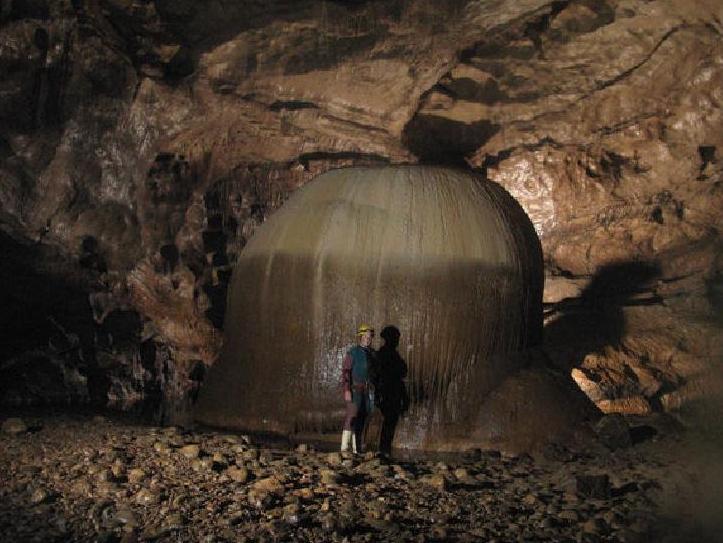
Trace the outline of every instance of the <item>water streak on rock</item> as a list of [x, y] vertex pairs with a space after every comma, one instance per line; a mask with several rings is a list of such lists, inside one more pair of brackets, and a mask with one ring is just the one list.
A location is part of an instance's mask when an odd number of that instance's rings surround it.
[[539, 342], [541, 333], [542, 262], [539, 242], [531, 224], [516, 202], [500, 187], [460, 170], [426, 167], [348, 168], [326, 173], [301, 189], [255, 234], [239, 258], [230, 287], [224, 351], [201, 394], [198, 418], [205, 423], [287, 434], [338, 430], [343, 408], [339, 387], [341, 360], [359, 322], [396, 326], [401, 334], [399, 352], [409, 365], [410, 412], [401, 426], [397, 445], [418, 448], [452, 448], [470, 445], [470, 432], [480, 425], [497, 425], [505, 435], [506, 416], [494, 421], [477, 416], [482, 400], [520, 367], [521, 352]]

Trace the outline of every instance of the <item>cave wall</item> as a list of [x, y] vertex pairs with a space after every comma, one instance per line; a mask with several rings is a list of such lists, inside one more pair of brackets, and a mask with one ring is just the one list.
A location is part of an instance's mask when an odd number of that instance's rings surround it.
[[[575, 380], [604, 411], [644, 412], [675, 409], [720, 387], [722, 281], [721, 233], [721, 103], [723, 91], [723, 14], [716, 0], [504, 1], [284, 1], [231, 3], [152, 0], [4, 0], [0, 5], [0, 224], [3, 233], [5, 321], [15, 323], [0, 356], [0, 370], [18, 380], [17, 391], [29, 380], [17, 365], [35, 355], [53, 365], [60, 397], [138, 409], [149, 403], [164, 419], [183, 418], [184, 406], [219, 351], [227, 282], [236, 257], [258, 225], [294, 191], [319, 173], [341, 166], [422, 162], [465, 165], [502, 184], [522, 203], [541, 237], [546, 264], [546, 348], [552, 361]], [[43, 392], [29, 394], [3, 394], [3, 403], [37, 402]], [[59, 345], [58, 334], [84, 349]]]

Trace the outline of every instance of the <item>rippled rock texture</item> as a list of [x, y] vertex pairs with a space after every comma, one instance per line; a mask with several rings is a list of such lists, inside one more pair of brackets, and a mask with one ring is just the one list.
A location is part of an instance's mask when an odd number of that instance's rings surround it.
[[720, 388], [722, 282], [721, 275], [721, 93], [723, 78], [720, 5], [714, 0], [503, 1], [389, 2], [277, 1], [239, 4], [183, 1], [8, 0], [0, 8], [0, 222], [3, 234], [3, 329], [7, 329], [0, 362], [3, 403], [95, 401], [130, 408], [147, 400], [168, 419], [177, 417], [219, 352], [228, 278], [238, 253], [256, 228], [296, 189], [319, 173], [338, 166], [417, 162], [466, 165], [500, 183], [521, 202], [540, 235], [546, 264], [546, 349], [552, 361], [606, 411], [637, 412], [677, 409]]
[[[380, 329], [392, 326], [401, 335], [393, 346], [400, 364], [408, 368], [410, 408], [397, 430], [397, 447], [451, 451], [493, 446], [519, 451], [558, 437], [592, 412], [574, 392], [551, 381], [544, 368], [529, 369], [527, 378], [519, 375], [531, 350], [540, 346], [542, 327], [542, 253], [534, 228], [518, 204], [500, 187], [461, 170], [424, 166], [339, 169], [322, 175], [298, 191], [256, 233], [237, 260], [230, 288], [223, 354], [204, 385], [197, 415], [203, 423], [291, 435], [308, 432], [330, 432], [335, 442], [344, 417], [340, 388], [342, 360], [357, 322], [377, 322]], [[527, 417], [545, 418], [545, 427], [523, 424]]]

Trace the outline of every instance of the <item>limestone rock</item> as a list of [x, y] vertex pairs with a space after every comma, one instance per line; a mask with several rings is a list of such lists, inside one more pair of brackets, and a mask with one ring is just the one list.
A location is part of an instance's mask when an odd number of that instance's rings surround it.
[[[695, 465], [680, 431], [662, 424], [667, 417], [651, 417], [648, 422], [661, 430], [657, 440], [608, 453], [590, 439], [566, 459], [514, 456], [478, 451], [474, 459], [463, 455], [445, 455], [443, 461], [414, 457], [350, 457], [330, 468], [328, 453], [259, 448], [259, 464], [253, 467], [255, 480], [240, 485], [228, 475], [231, 467], [217, 473], [210, 469], [194, 471], [180, 455], [160, 456], [150, 446], [162, 431], [146, 426], [109, 421], [99, 426], [78, 417], [44, 417], [42, 432], [27, 439], [0, 439], [0, 464], [6, 466], [1, 493], [0, 523], [10, 540], [62, 540], [70, 537], [91, 540], [169, 539], [183, 541], [283, 539], [322, 540], [349, 537], [363, 539], [371, 528], [378, 540], [416, 540], [420, 532], [464, 541], [537, 539], [554, 540], [597, 539], [622, 540], [626, 538], [656, 540], [663, 536], [679, 540], [687, 529], [701, 530], [698, 518], [672, 517], [676, 522], [660, 526], [660, 517], [671, 519], [669, 504], [684, 500], [691, 511], [700, 503], [710, 503], [705, 488], [716, 491], [709, 464]], [[236, 454], [222, 434], [186, 430], [181, 438], [188, 443], [202, 443], [209, 454], [203, 458], [213, 464], [213, 456]], [[127, 468], [128, 479], [98, 481], [98, 474], [109, 473], [120, 459]], [[340, 479], [335, 485], [321, 483], [326, 471]], [[149, 474], [138, 483], [130, 481], [136, 469]]]
[[129, 483], [134, 484], [139, 483], [145, 479], [147, 475], [143, 469], [135, 468], [128, 471], [127, 477]]
[[283, 493], [284, 488], [282, 483], [280, 482], [278, 478], [271, 476], [273, 477], [268, 477], [259, 479], [252, 484], [253, 488], [258, 491], [271, 493], [278, 494]]
[[153, 446], [155, 451], [156, 451], [161, 454], [167, 454], [169, 453], [171, 449], [167, 442], [160, 441], [156, 441]]
[[432, 487], [438, 490], [446, 490], [448, 487], [448, 480], [444, 475], [440, 474], [434, 474], [421, 479], [423, 483]]
[[610, 485], [609, 476], [606, 474], [587, 474], [576, 476], [576, 489], [578, 494], [585, 497], [600, 499], [603, 499], [609, 496], [610, 490]]
[[232, 467], [234, 466], [228, 468], [226, 472], [229, 477], [233, 480], [239, 483], [245, 483], [249, 480], [250, 474], [247, 468], [241, 467]]
[[50, 493], [46, 489], [42, 488], [36, 488], [32, 493], [30, 498], [30, 502], [35, 505], [37, 505], [46, 502], [50, 497]]
[[125, 506], [120, 506], [116, 512], [115, 517], [116, 521], [121, 524], [127, 526], [131, 528], [138, 526], [138, 522], [137, 518], [135, 514], [129, 507]]
[[[88, 403], [131, 410], [146, 402], [160, 413], [187, 420], [203, 371], [218, 355], [228, 276], [242, 247], [289, 195], [320, 173], [342, 166], [426, 162], [473, 166], [514, 194], [532, 220], [542, 241], [546, 267], [546, 351], [564, 373], [584, 369], [593, 399], [603, 411], [642, 414], [659, 407], [672, 412], [719, 393], [709, 361], [720, 359], [723, 348], [718, 318], [723, 298], [720, 251], [722, 188], [721, 90], [723, 79], [719, 5], [711, 0], [552, 2], [539, 0], [487, 2], [303, 2], [291, 9], [288, 3], [90, 2], [69, 5], [65, 2], [6, 2], [0, 17], [0, 64], [6, 68], [0, 94], [0, 248], [6, 257], [1, 271], [7, 314], [24, 316], [2, 322], [7, 344], [0, 355], [0, 400], [7, 406]], [[653, 274], [640, 269], [642, 264], [657, 264]], [[78, 367], [97, 368], [83, 376]]]
[[605, 445], [612, 450], [629, 447], [632, 445], [632, 440], [629, 426], [623, 416], [618, 414], [607, 415], [600, 420], [595, 426], [595, 430], [598, 436]]
[[198, 457], [200, 453], [200, 445], [196, 444], [189, 444], [184, 446], [179, 449], [179, 453], [186, 458], [193, 459]]
[[339, 481], [339, 475], [333, 470], [328, 469], [324, 469], [319, 471], [321, 483], [325, 485], [332, 486], [336, 485]]
[[341, 453], [337, 452], [331, 452], [333, 453], [329, 453], [327, 457], [327, 461], [330, 465], [334, 466], [339, 465], [342, 463], [342, 457]]
[[145, 506], [154, 505], [159, 501], [159, 497], [157, 493], [146, 488], [142, 488], [133, 496], [133, 500], [136, 504]]

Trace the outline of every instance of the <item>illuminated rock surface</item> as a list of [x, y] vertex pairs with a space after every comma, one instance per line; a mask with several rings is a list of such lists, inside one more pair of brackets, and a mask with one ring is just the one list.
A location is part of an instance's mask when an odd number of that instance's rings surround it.
[[723, 84], [720, 1], [716, 0], [515, 1], [301, 2], [205, 3], [186, 1], [14, 0], [0, 9], [0, 235], [4, 344], [0, 356], [0, 400], [5, 404], [88, 403], [156, 413], [157, 420], [183, 420], [204, 373], [219, 352], [227, 281], [237, 255], [258, 226], [296, 190], [318, 174], [340, 166], [416, 162], [465, 165], [501, 184], [521, 203], [540, 235], [546, 265], [546, 351], [565, 376], [570, 374], [603, 410], [630, 413], [676, 411], [721, 389], [723, 261], [721, 257], [721, 91]]
[[[128, 528], [127, 540], [145, 536], [179, 540], [173, 526], [183, 525], [181, 539], [283, 538], [283, 508], [236, 507], [238, 495], [209, 475], [180, 474], [177, 488], [163, 489], [177, 462], [164, 463], [161, 485], [139, 451], [171, 452], [173, 445], [124, 446], [128, 467], [136, 454], [143, 469], [127, 477], [148, 487], [118, 488], [107, 473], [90, 477], [81, 443], [96, 451], [106, 446], [92, 428], [71, 427], [60, 440], [44, 440], [24, 406], [93, 404], [127, 411], [161, 423], [190, 421], [189, 410], [221, 347], [227, 283], [237, 257], [251, 236], [293, 193], [317, 175], [337, 167], [416, 163], [461, 165], [504, 186], [520, 203], [539, 233], [545, 265], [543, 350], [564, 385], [576, 384], [604, 412], [673, 417], [710, 435], [719, 432], [720, 405], [706, 402], [723, 389], [722, 173], [723, 31], [720, 0], [473, 0], [201, 2], [190, 0], [2, 0], [0, 10], [0, 405], [17, 409], [31, 430], [12, 442], [1, 473], [0, 504], [9, 540], [44, 538], [43, 521], [53, 522], [47, 539], [94, 539], [112, 517]], [[719, 541], [719, 464], [708, 464], [684, 441], [660, 441], [676, 462], [658, 480], [680, 498], [652, 523], [660, 531], [646, 534], [637, 496], [646, 504], [657, 485], [637, 474], [643, 496], [628, 491], [603, 507], [591, 497], [564, 508], [546, 484], [529, 493], [518, 471], [475, 493], [439, 497], [440, 473], [423, 470], [426, 492], [406, 493], [396, 478], [394, 508], [390, 521], [376, 507], [361, 519], [358, 494], [369, 481], [352, 470], [324, 475], [330, 481], [343, 474], [360, 485], [346, 488], [344, 500], [301, 497], [324, 514], [301, 539], [358, 541], [372, 528], [388, 540], [414, 539], [443, 525], [452, 539], [577, 539], [584, 530], [599, 531], [587, 539]], [[642, 470], [652, 451], [634, 448], [611, 463], [597, 450], [583, 460], [588, 468], [610, 466], [610, 475]], [[554, 387], [538, 384], [542, 374], [519, 372], [497, 388], [516, 405], [534, 389], [544, 398]], [[191, 479], [200, 484], [175, 502], [171, 495]], [[694, 479], [715, 491], [679, 492]], [[383, 483], [361, 498], [377, 505]], [[495, 477], [494, 468], [478, 466], [472, 476]], [[213, 466], [212, 456], [200, 455], [196, 467]], [[439, 511], [455, 515], [461, 506], [460, 523], [437, 515]], [[696, 461], [704, 466], [694, 477], [685, 470]], [[487, 413], [515, 411], [485, 403]], [[690, 533], [675, 532], [692, 518]], [[519, 429], [536, 418], [517, 419]], [[721, 458], [719, 443], [708, 456]]]
[[[295, 193], [255, 234], [237, 260], [230, 287], [223, 353], [203, 387], [197, 417], [202, 422], [251, 430], [291, 434], [340, 430], [343, 406], [340, 388], [341, 360], [359, 322], [373, 323], [379, 330], [394, 325], [401, 335], [398, 351], [408, 366], [411, 409], [400, 425], [397, 444], [402, 447], [449, 450], [479, 446], [525, 447], [546, 437], [553, 438], [572, 424], [576, 416], [548, 417], [549, 412], [563, 412], [575, 401], [559, 387], [541, 402], [523, 378], [497, 399], [505, 408], [479, 407], [504, 380], [515, 374], [526, 361], [526, 350], [540, 345], [542, 323], [542, 256], [535, 231], [517, 203], [498, 185], [482, 181], [467, 173], [450, 168], [402, 167], [340, 169], [326, 173]], [[531, 413], [515, 417], [529, 401], [548, 422], [543, 433], [538, 424], [523, 424]]]

